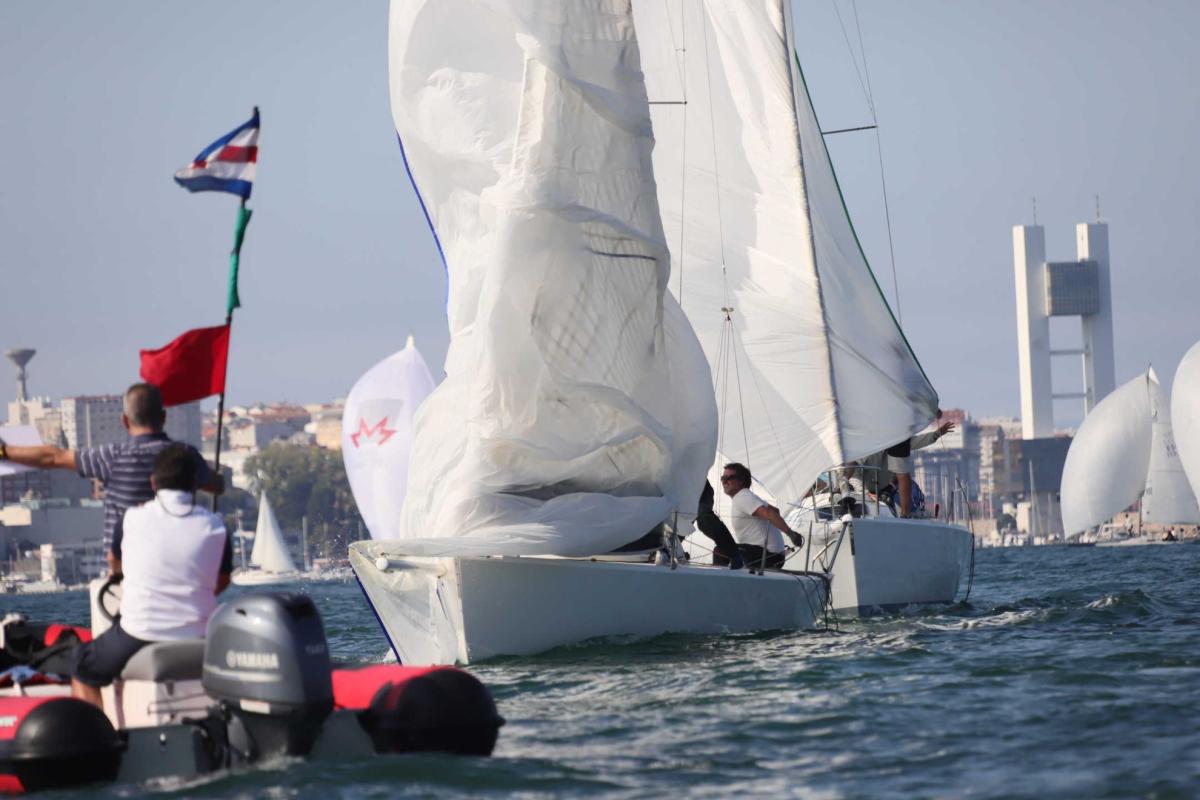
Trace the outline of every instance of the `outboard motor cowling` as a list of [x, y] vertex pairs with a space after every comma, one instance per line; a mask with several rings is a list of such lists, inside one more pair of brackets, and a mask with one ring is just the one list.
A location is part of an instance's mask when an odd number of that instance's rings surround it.
[[330, 659], [320, 617], [312, 601], [305, 594], [250, 595], [230, 600], [219, 607], [208, 622], [202, 683], [207, 694], [220, 701], [229, 722], [229, 743], [250, 761], [279, 755], [307, 755], [333, 705]]

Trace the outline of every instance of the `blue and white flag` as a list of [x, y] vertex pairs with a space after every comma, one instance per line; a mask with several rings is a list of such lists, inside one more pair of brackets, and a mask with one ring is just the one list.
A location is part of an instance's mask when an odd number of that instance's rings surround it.
[[206, 147], [189, 165], [176, 172], [174, 178], [179, 185], [192, 192], [205, 191], [218, 191], [236, 194], [245, 200], [250, 197], [256, 169], [257, 145], [260, 123], [258, 107], [250, 120]]

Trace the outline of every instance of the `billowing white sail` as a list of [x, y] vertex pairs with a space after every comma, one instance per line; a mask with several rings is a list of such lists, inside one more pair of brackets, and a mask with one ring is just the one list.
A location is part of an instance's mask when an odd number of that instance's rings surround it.
[[366, 372], [353, 387], [346, 401], [342, 422], [342, 455], [357, 506], [373, 538], [392, 539], [399, 537], [400, 517], [408, 480], [413, 419], [419, 406], [435, 387], [435, 382], [411, 335], [404, 349], [382, 360]]
[[408, 166], [439, 241], [449, 274], [447, 378], [423, 404], [415, 422], [409, 478], [400, 531], [406, 553], [418, 555], [529, 554], [584, 555], [610, 550], [644, 534], [680, 507], [693, 508], [715, 445], [715, 407], [706, 362], [683, 316], [664, 297], [670, 268], [652, 175], [650, 122], [629, 0], [496, 0], [400, 0], [392, 4], [390, 38], [392, 110]]
[[284, 537], [264, 491], [260, 497], [259, 511], [254, 540], [249, 563], [265, 572], [274, 573], [295, 572], [296, 568], [286, 544]]
[[1171, 415], [1178, 455], [1195, 496], [1200, 496], [1200, 341], [1189, 349], [1177, 368], [1172, 386]]
[[1147, 371], [1119, 387], [1102, 400], [1083, 420], [1069, 448], [1063, 470], [1060, 495], [1064, 534], [1071, 535], [1103, 523], [1138, 499], [1145, 486], [1149, 467], [1153, 424], [1150, 395], [1151, 372]]
[[1149, 384], [1151, 411], [1153, 422], [1149, 470], [1142, 502], [1142, 520], [1148, 524], [1187, 524], [1200, 522], [1200, 508], [1181, 463], [1173, 433], [1169, 400], [1151, 368]]
[[699, 336], [714, 371], [721, 414], [720, 451], [749, 465], [756, 479], [783, 501], [798, 499], [823, 469], [885, 448], [924, 428], [936, 414], [937, 398], [882, 295], [853, 231], [795, 55], [790, 1], [708, 2], [668, 0], [634, 4], [657, 140], [653, 163], [674, 267], [670, 285]]

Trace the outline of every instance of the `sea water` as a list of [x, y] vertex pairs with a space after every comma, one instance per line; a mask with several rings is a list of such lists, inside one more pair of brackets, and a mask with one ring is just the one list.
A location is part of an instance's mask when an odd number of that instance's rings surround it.
[[[340, 763], [292, 761], [198, 780], [62, 793], [63, 798], [130, 797], [149, 791], [164, 797], [335, 798], [494, 796], [662, 797], [672, 795], [843, 798], [902, 797], [979, 797], [1182, 798], [1200, 796], [1200, 544], [1112, 549], [1038, 548], [980, 551], [970, 598], [966, 602], [859, 621], [842, 620], [833, 631], [730, 636], [665, 636], [646, 641], [610, 641], [558, 649], [538, 657], [491, 661], [471, 668], [490, 687], [507, 722], [492, 759], [464, 759], [441, 756], [369, 757]], [[292, 585], [311, 594], [321, 611], [334, 656], [347, 661], [376, 662], [391, 659], [386, 642], [355, 582]], [[84, 593], [0, 598], [0, 608], [41, 618], [87, 623]]]

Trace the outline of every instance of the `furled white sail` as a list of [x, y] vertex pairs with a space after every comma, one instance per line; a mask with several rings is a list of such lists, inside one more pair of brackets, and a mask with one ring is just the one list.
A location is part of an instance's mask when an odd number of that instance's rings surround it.
[[1200, 508], [1181, 463], [1172, 429], [1169, 398], [1163, 390], [1152, 368], [1149, 384], [1151, 411], [1153, 421], [1151, 450], [1147, 480], [1142, 502], [1142, 520], [1148, 524], [1187, 524], [1200, 522]]
[[1153, 422], [1150, 395], [1151, 372], [1147, 371], [1119, 387], [1102, 400], [1083, 420], [1068, 450], [1060, 488], [1060, 496], [1064, 533], [1071, 535], [1103, 523], [1138, 499], [1146, 484], [1150, 460]]
[[794, 52], [790, 1], [720, 2], [669, 1], [634, 4], [644, 58], [656, 140], [654, 163], [665, 227], [673, 258], [672, 289], [698, 334], [717, 378], [716, 395], [721, 408], [720, 450], [750, 466], [755, 477], [783, 501], [798, 499], [822, 470], [896, 444], [924, 427], [936, 416], [937, 398], [881, 293], [853, 230]]
[[715, 408], [706, 361], [682, 314], [664, 298], [670, 268], [652, 176], [650, 122], [629, 0], [398, 0], [392, 4], [390, 38], [392, 111], [410, 172], [438, 238], [449, 275], [448, 313], [451, 338], [444, 381], [422, 405], [415, 422], [410, 471], [400, 531], [406, 553], [421, 555], [524, 554], [586, 555], [609, 550], [637, 538], [682, 507], [694, 507], [715, 443]]
[[259, 568], [265, 572], [276, 573], [295, 572], [296, 568], [286, 544], [284, 537], [264, 491], [260, 497], [259, 511], [254, 540], [250, 558], [251, 565]]
[[1195, 496], [1200, 496], [1200, 341], [1189, 349], [1177, 368], [1172, 386], [1171, 415], [1178, 455]]
[[349, 481], [359, 510], [373, 538], [392, 539], [399, 537], [400, 517], [408, 480], [413, 419], [419, 406], [435, 387], [435, 381], [410, 335], [405, 348], [382, 360], [366, 372], [353, 387], [346, 401], [342, 422], [342, 453]]

